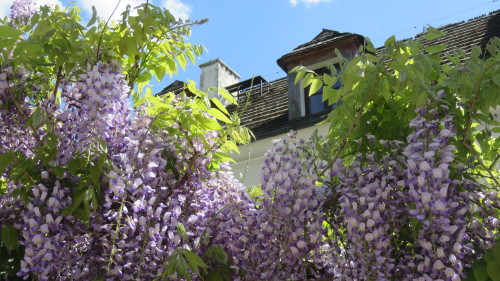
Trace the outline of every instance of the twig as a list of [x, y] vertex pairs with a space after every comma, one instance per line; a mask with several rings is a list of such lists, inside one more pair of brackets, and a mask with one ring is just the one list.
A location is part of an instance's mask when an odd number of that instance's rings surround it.
[[97, 48], [96, 58], [96, 62], [99, 62], [101, 54], [100, 53], [101, 45], [103, 40], [103, 36], [108, 26], [108, 24], [120, 4], [121, 0], [119, 0], [113, 11], [107, 20], [100, 35], [100, 36]]
[[468, 133], [471, 127], [473, 119], [473, 112], [475, 105], [479, 99], [478, 97], [479, 91], [481, 87], [481, 83], [485, 77], [487, 72], [495, 66], [500, 63], [500, 62], [496, 61], [498, 62], [493, 63], [484, 70], [477, 82], [474, 92], [472, 103], [470, 103], [469, 108], [469, 114], [467, 122], [465, 129], [464, 136], [462, 142], [463, 143], [465, 144], [467, 142], [469, 135]]
[[498, 189], [499, 186], [500, 188], [500, 183], [496, 178], [496, 176], [490, 171], [492, 170], [488, 168], [477, 154], [476, 150], [465, 142], [462, 142], [462, 143], [475, 157], [480, 166], [483, 167], [490, 176], [491, 178], [495, 183]]
[[62, 78], [62, 65], [60, 65], [58, 70], [56, 78], [56, 84], [55, 82], [53, 93], [54, 97], [56, 96], [58, 89], [60, 83]]

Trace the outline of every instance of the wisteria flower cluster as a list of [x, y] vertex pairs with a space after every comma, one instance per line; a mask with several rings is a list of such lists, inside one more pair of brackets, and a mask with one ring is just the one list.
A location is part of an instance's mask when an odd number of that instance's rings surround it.
[[[498, 197], [496, 192], [488, 192], [481, 189], [478, 184], [462, 178], [459, 169], [452, 170], [455, 147], [449, 142], [454, 135], [453, 121], [445, 105], [440, 105], [435, 101], [430, 101], [428, 106], [418, 109], [418, 115], [409, 125], [415, 130], [408, 137], [406, 146], [402, 147], [402, 142], [379, 141], [391, 151], [381, 156], [374, 153], [359, 155], [357, 160], [346, 167], [340, 159], [334, 166], [330, 173], [340, 181], [338, 190], [339, 202], [338, 210], [334, 208], [332, 226], [346, 228], [345, 238], [337, 232], [337, 237], [344, 241], [344, 252], [339, 257], [339, 265], [335, 272], [339, 280], [392, 280], [395, 276], [399, 280], [461, 280], [465, 278], [464, 268], [471, 266], [474, 260], [494, 244], [493, 230], [498, 226], [493, 206], [498, 206]], [[374, 138], [370, 135], [370, 141], [375, 142]], [[438, 97], [444, 94], [439, 92]]]
[[27, 71], [23, 67], [15, 69], [10, 65], [0, 70], [0, 130], [3, 134], [0, 134], [0, 153], [15, 149], [19, 150], [28, 155], [32, 155], [34, 140], [33, 136], [29, 134], [29, 129], [24, 126], [31, 114], [31, 110], [28, 104], [22, 102], [23, 99], [27, 98], [27, 94], [25, 89], [28, 76]]
[[[99, 62], [72, 70], [78, 76], [70, 79], [58, 75], [55, 86], [37, 76], [42, 75], [2, 60], [0, 72], [0, 220], [2, 253], [19, 252], [17, 276], [5, 275], [3, 279], [70, 280], [237, 280], [243, 281], [266, 280], [465, 280], [467, 268], [493, 245], [498, 226], [497, 211], [500, 207], [498, 195], [466, 176], [456, 158], [454, 145], [455, 129], [448, 107], [442, 104], [443, 91], [416, 112], [416, 117], [409, 125], [413, 130], [406, 140], [388, 141], [369, 135], [361, 142], [369, 152], [349, 155], [335, 161], [320, 158], [317, 144], [312, 140], [299, 140], [293, 132], [288, 138], [275, 140], [271, 149], [266, 153], [261, 177], [260, 194], [250, 197], [245, 188], [232, 174], [229, 164], [218, 160], [228, 136], [206, 128], [222, 127], [209, 113], [209, 103], [202, 98], [170, 93], [162, 97], [151, 97], [140, 100], [153, 103], [132, 107], [130, 99], [131, 87], [121, 65], [115, 61]], [[20, 29], [35, 12], [32, 0], [17, 0], [12, 7], [11, 23]]]
[[325, 249], [329, 247], [329, 242], [323, 239], [327, 234], [327, 230], [321, 225], [324, 219], [323, 204], [325, 197], [325, 189], [317, 184], [318, 177], [315, 168], [321, 169], [325, 163], [313, 159], [307, 152], [312, 149], [312, 143], [296, 139], [295, 133], [291, 133], [291, 138], [275, 140], [274, 147], [266, 153], [266, 158], [261, 177], [261, 189], [263, 194], [257, 198], [261, 201], [257, 210], [252, 216], [247, 216], [243, 222], [244, 227], [237, 232], [236, 243], [230, 246], [244, 251], [231, 252], [236, 256], [245, 274], [243, 280], [310, 280], [328, 275], [328, 257], [324, 255]]
[[13, 21], [15, 24], [20, 26], [25, 25], [28, 19], [36, 13], [35, 1], [31, 0], [17, 0], [19, 1], [14, 1], [14, 2], [11, 7], [11, 12], [10, 16]]

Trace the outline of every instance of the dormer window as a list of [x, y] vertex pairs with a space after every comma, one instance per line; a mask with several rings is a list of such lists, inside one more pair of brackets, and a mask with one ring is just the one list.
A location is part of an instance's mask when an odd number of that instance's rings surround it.
[[[326, 111], [334, 107], [334, 105], [328, 105], [328, 101], [323, 101], [323, 88], [318, 89], [314, 94], [310, 95], [309, 91], [310, 87], [304, 88], [304, 95], [305, 115], [309, 115]], [[326, 67], [314, 71], [319, 75], [322, 75], [326, 73], [329, 74], [333, 72]], [[331, 87], [334, 89], [339, 89], [341, 85], [340, 80], [336, 80], [338, 81]]]
[[[288, 100], [289, 120], [300, 118], [304, 116], [321, 112], [328, 110], [332, 107], [322, 101], [322, 95], [318, 92], [311, 96], [308, 95], [308, 89], [302, 89], [295, 81], [296, 73], [290, 73], [290, 71], [297, 66], [301, 65], [313, 70], [319, 71], [326, 66], [339, 63], [339, 59], [335, 50], [338, 49], [344, 58], [352, 59], [358, 55], [359, 46], [363, 44], [364, 40], [363, 36], [356, 34], [325, 29], [323, 29], [319, 34], [310, 41], [299, 46], [283, 56], [277, 61], [279, 66], [287, 73], [288, 93]], [[334, 88], [340, 86], [338, 83]]]

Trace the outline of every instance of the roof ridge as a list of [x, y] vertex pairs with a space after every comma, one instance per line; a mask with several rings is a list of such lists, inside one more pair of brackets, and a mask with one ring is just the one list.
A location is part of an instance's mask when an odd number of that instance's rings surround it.
[[[495, 14], [500, 13], [500, 9], [494, 11], [487, 13], [489, 14], [484, 14], [471, 18], [467, 20], [464, 20], [453, 23], [449, 23], [438, 27], [435, 28], [439, 30], [446, 28], [457, 25], [462, 24], [469, 23], [476, 20], [482, 20], [490, 17]], [[418, 33], [412, 38], [418, 38], [422, 36], [428, 32], [426, 31]]]

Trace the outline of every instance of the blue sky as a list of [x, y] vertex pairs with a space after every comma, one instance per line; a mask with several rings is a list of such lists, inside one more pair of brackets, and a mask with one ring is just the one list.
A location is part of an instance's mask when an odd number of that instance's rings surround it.
[[[417, 1], [391, 0], [357, 0], [255, 0], [251, 1], [235, 0], [152, 0], [154, 4], [168, 8], [178, 17], [197, 19], [209, 18], [209, 22], [194, 29], [190, 42], [203, 44], [206, 50], [203, 56], [197, 60], [197, 64], [203, 63], [219, 57], [244, 79], [250, 78], [254, 75], [261, 75], [269, 81], [282, 77], [286, 75], [276, 64], [276, 60], [297, 46], [311, 40], [324, 28], [361, 34], [370, 38], [376, 46], [382, 45], [386, 38], [396, 34], [397, 39], [410, 38], [422, 31], [425, 26], [430, 25], [435, 27], [470, 19], [500, 9], [500, 0], [421, 0]], [[96, 5], [99, 12], [107, 16], [119, 0], [77, 0], [75, 1], [87, 14], [92, 5]], [[188, 65], [187, 70], [172, 78], [166, 77], [160, 85], [155, 85], [154, 90], [158, 91], [175, 80], [185, 80], [190, 79], [198, 82], [200, 70], [197, 65]], [[0, 0], [0, 16], [8, 15], [11, 0]], [[37, 3], [70, 3], [66, 0], [38, 0]], [[121, 8], [130, 3], [140, 3], [142, 0], [121, 0]]]

